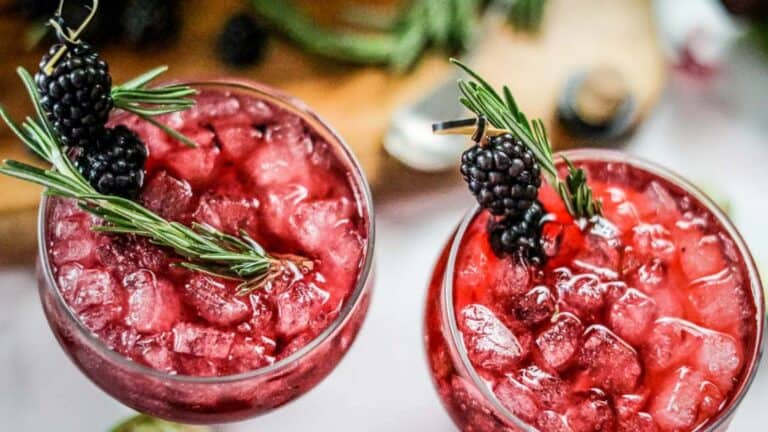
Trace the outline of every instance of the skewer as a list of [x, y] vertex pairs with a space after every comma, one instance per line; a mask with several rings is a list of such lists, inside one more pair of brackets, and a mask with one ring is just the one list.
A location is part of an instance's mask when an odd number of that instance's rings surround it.
[[[434, 123], [432, 126], [433, 133], [440, 135], [475, 135], [480, 125], [478, 123], [478, 118], [467, 118]], [[509, 132], [507, 130], [496, 128], [486, 124], [484, 130], [485, 135], [490, 136], [500, 135]]]

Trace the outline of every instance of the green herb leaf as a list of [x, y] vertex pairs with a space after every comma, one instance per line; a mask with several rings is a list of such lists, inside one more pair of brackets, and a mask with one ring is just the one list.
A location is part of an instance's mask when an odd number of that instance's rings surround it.
[[450, 59], [453, 63], [468, 73], [472, 79], [468, 81], [459, 80], [458, 85], [461, 95], [460, 102], [478, 116], [484, 116], [494, 127], [508, 131], [520, 139], [534, 154], [550, 184], [558, 191], [568, 210], [575, 217], [590, 217], [602, 214], [601, 202], [594, 200], [591, 189], [587, 183], [587, 177], [584, 170], [576, 168], [569, 160], [565, 159], [568, 167], [568, 174], [564, 183], [559, 177], [553, 155], [553, 151], [543, 122], [538, 118], [530, 122], [519, 108], [510, 89], [504, 85], [502, 91], [503, 97], [479, 74], [456, 59]]

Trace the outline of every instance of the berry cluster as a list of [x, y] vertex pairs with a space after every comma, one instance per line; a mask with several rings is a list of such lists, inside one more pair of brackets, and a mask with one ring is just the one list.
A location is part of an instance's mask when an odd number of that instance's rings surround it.
[[224, 63], [237, 67], [244, 67], [257, 63], [265, 56], [269, 35], [269, 31], [251, 14], [247, 12], [242, 12], [234, 15], [229, 18], [218, 37], [217, 44], [217, 49], [219, 56]]
[[[100, 193], [135, 198], [143, 185], [144, 165], [147, 155], [146, 148], [136, 135], [124, 128], [109, 129], [106, 125], [113, 102], [111, 95], [112, 82], [107, 64], [92, 47], [79, 41], [74, 41], [59, 32], [59, 40], [41, 60], [35, 79], [44, 113], [69, 154], [75, 157], [75, 164], [93, 187]], [[61, 29], [66, 28], [61, 17], [57, 17]]]
[[461, 161], [461, 172], [471, 191], [480, 205], [496, 217], [492, 218], [488, 229], [494, 251], [499, 254], [510, 254], [533, 260], [540, 258], [540, 227], [543, 210], [537, 200], [538, 190], [541, 185], [540, 168], [532, 151], [511, 133], [485, 138], [463, 153]]

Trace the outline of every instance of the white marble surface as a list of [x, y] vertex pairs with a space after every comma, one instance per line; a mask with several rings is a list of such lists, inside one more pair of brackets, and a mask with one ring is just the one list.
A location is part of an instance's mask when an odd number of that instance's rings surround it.
[[[334, 373], [317, 388], [299, 400], [267, 416], [227, 427], [228, 431], [426, 431], [455, 431], [439, 403], [428, 378], [421, 340], [422, 310], [428, 274], [440, 247], [471, 201], [460, 186], [395, 202], [378, 203], [377, 283], [370, 313], [356, 344]], [[733, 64], [708, 90], [674, 78], [659, 107], [629, 144], [627, 150], [667, 165], [700, 183], [715, 186], [734, 203], [736, 221], [759, 260], [768, 261], [768, 231], [765, 227], [765, 216], [768, 212], [768, 168], [768, 65], [747, 52], [746, 48], [738, 46], [729, 54]], [[102, 393], [73, 367], [56, 343], [42, 315], [31, 268], [0, 269], [0, 431], [41, 431], [74, 432], [102, 431], [130, 411]], [[764, 364], [756, 382], [737, 414], [732, 431], [763, 431], [768, 420], [768, 368]]]

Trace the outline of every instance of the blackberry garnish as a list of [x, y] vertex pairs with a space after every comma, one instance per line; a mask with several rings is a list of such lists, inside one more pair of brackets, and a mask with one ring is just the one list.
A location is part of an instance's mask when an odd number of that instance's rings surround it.
[[125, 38], [131, 43], [138, 46], [155, 45], [161, 45], [171, 41], [177, 37], [181, 26], [181, 14], [178, 0], [129, 0], [126, 5], [122, 17], [122, 26]]
[[96, 146], [77, 149], [80, 153], [75, 156], [75, 166], [92, 186], [100, 193], [106, 195], [114, 195], [132, 199], [136, 197], [143, 186], [144, 176], [144, 166], [147, 156], [147, 150], [144, 144], [134, 132], [121, 124], [113, 129], [105, 129], [103, 137], [99, 140]]
[[218, 38], [217, 44], [217, 48], [219, 56], [226, 64], [239, 67], [255, 64], [263, 58], [265, 54], [269, 35], [269, 31], [252, 15], [246, 12], [241, 12], [229, 18]]
[[[110, 93], [112, 84], [107, 63], [88, 44], [80, 42], [72, 43], [62, 39], [62, 43], [54, 44], [40, 62], [40, 69], [34, 78], [41, 96], [41, 105], [48, 119], [66, 147], [89, 148], [101, 137], [113, 103]], [[58, 60], [54, 59], [63, 47], [68, 47]]]
[[541, 261], [543, 255], [541, 247], [541, 224], [544, 213], [541, 204], [535, 200], [528, 209], [518, 217], [506, 217], [498, 219], [491, 219], [488, 228], [492, 248], [497, 255], [502, 256], [506, 254], [517, 256], [534, 262]]
[[482, 139], [479, 143], [464, 152], [461, 161], [461, 172], [470, 189], [481, 206], [489, 210], [494, 216], [515, 217], [521, 215], [528, 210], [536, 199], [541, 182], [539, 166], [533, 153], [521, 140], [508, 133]]

